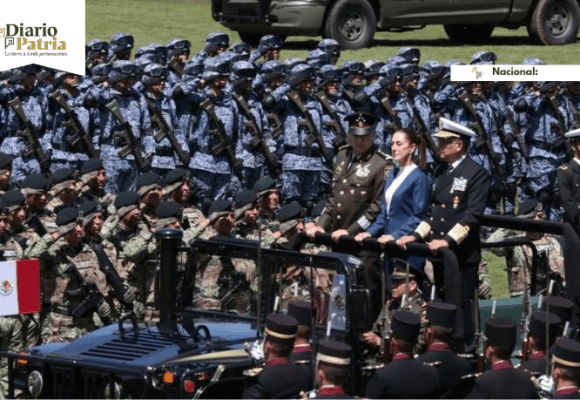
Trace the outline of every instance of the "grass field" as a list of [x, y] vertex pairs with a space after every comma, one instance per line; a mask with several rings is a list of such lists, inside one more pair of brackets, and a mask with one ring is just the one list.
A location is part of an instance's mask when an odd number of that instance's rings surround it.
[[[192, 52], [197, 52], [203, 48], [207, 34], [212, 31], [221, 31], [230, 34], [230, 44], [239, 40], [237, 33], [228, 30], [212, 19], [210, 0], [86, 0], [86, 39], [100, 38], [108, 40], [113, 33], [121, 31], [132, 33], [136, 40], [136, 48], [155, 42], [165, 44], [170, 40], [176, 38], [186, 38], [192, 41]], [[442, 26], [430, 26], [422, 30], [403, 33], [377, 33], [373, 46], [366, 49], [343, 51], [339, 64], [348, 59], [364, 61], [368, 59], [385, 59], [395, 54], [398, 48], [405, 46], [412, 46], [420, 48], [423, 61], [434, 59], [444, 62], [454, 59], [469, 63], [471, 55], [475, 52], [482, 49], [493, 51], [498, 55], [498, 63], [520, 63], [524, 58], [534, 56], [550, 64], [580, 64], [580, 43], [564, 46], [549, 47], [532, 45], [525, 28], [514, 30], [497, 28], [487, 44], [479, 46], [454, 46], [447, 38]], [[495, 298], [508, 296], [505, 261], [489, 253], [485, 253]], [[308, 52], [313, 49], [321, 38], [299, 37], [292, 37], [287, 40], [281, 54], [281, 59], [292, 57], [306, 57]]]

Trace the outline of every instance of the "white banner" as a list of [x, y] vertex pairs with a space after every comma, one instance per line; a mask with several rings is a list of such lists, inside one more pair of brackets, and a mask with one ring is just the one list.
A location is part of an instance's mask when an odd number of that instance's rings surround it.
[[580, 81], [580, 65], [519, 65], [455, 65], [451, 66], [451, 81]]
[[82, 75], [85, 73], [85, 0], [22, 0], [18, 1], [2, 1], [2, 11], [0, 15], [0, 71], [15, 68], [33, 63]]

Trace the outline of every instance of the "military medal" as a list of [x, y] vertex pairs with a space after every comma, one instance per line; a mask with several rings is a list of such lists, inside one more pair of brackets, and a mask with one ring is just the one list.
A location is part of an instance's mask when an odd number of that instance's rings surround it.
[[370, 165], [368, 164], [363, 165], [365, 166], [358, 165], [356, 166], [356, 170], [355, 175], [359, 178], [365, 178], [369, 176], [371, 171], [370, 170]]
[[459, 196], [455, 196], [453, 199], [453, 207], [455, 210], [458, 206], [459, 202]]
[[467, 183], [467, 179], [461, 177], [459, 178], [454, 178], [452, 187], [450, 191], [451, 194], [454, 191], [465, 191], [466, 189]]

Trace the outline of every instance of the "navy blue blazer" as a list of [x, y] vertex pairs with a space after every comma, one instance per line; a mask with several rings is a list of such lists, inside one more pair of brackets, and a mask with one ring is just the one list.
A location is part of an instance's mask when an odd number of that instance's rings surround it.
[[392, 183], [400, 170], [399, 166], [395, 166], [392, 173], [388, 176], [384, 187], [380, 213], [367, 231], [373, 237], [377, 237], [383, 234], [392, 235], [395, 239], [412, 234], [416, 228], [423, 219], [427, 211], [429, 203], [431, 186], [429, 179], [425, 173], [419, 168], [412, 171], [396, 190], [391, 200], [390, 211], [387, 216], [386, 208], [385, 193]]

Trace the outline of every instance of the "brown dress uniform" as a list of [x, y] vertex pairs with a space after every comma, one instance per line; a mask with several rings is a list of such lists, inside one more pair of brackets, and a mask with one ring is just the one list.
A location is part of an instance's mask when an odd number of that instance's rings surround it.
[[334, 231], [340, 229], [346, 229], [349, 235], [354, 235], [365, 230], [377, 216], [380, 210], [381, 198], [386, 171], [391, 171], [386, 167], [392, 165], [387, 161], [388, 156], [374, 147], [362, 156], [354, 157], [352, 146], [344, 146], [339, 151], [333, 176], [333, 190], [326, 203], [325, 208], [317, 224], [326, 230]]

